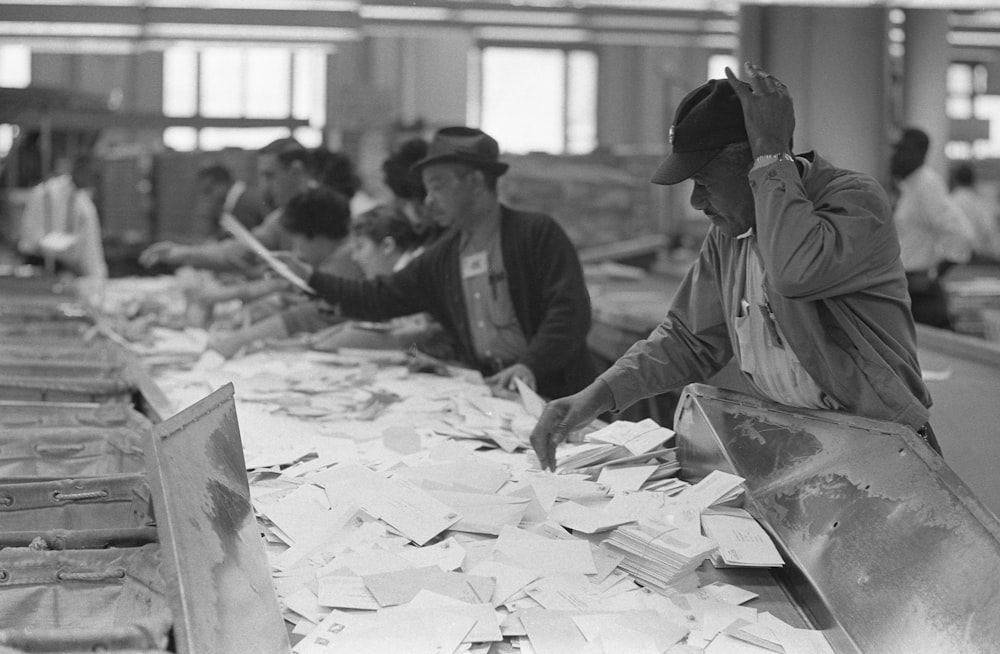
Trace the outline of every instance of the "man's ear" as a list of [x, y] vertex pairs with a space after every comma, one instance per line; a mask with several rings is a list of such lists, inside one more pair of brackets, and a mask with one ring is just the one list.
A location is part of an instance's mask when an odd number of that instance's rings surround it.
[[298, 176], [308, 177], [309, 173], [306, 168], [304, 164], [301, 160], [293, 160], [288, 167], [288, 171]]
[[383, 238], [379, 244], [379, 248], [381, 252], [385, 255], [389, 255], [395, 251], [397, 247], [397, 244], [393, 236], [388, 236]]
[[485, 175], [483, 171], [477, 168], [472, 168], [471, 172], [469, 173], [469, 177], [475, 178], [477, 186], [485, 188], [486, 186], [486, 182]]

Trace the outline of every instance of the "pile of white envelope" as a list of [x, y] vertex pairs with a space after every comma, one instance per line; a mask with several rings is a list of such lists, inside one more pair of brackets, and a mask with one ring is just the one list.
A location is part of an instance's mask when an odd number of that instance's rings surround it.
[[[793, 627], [779, 618], [745, 605], [757, 595], [725, 583], [701, 583], [698, 566], [715, 552], [720, 564], [774, 565], [776, 551], [755, 520], [737, 511], [742, 479], [719, 472], [691, 486], [675, 478], [672, 433], [650, 421], [617, 423], [560, 449], [560, 462], [583, 461], [556, 474], [541, 471], [527, 441], [541, 402], [526, 393], [520, 402], [494, 398], [476, 376], [441, 377], [407, 372], [405, 367], [355, 353], [328, 354], [301, 350], [269, 350], [228, 361], [206, 354], [190, 366], [157, 368], [156, 381], [177, 407], [190, 405], [225, 383], [233, 382], [255, 509], [261, 526], [277, 592], [296, 654], [347, 652], [429, 653], [518, 651], [524, 654], [750, 652], [829, 652], [821, 632]], [[741, 537], [753, 541], [757, 549], [748, 554], [738, 548]], [[581, 454], [589, 447], [602, 448], [606, 458]]]

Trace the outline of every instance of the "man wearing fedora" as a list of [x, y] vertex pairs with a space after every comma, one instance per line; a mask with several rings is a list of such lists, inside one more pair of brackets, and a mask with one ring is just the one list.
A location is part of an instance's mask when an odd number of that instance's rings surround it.
[[748, 62], [749, 84], [739, 80], [727, 69], [727, 80], [712, 80], [694, 90], [679, 104], [670, 133], [672, 152], [654, 174], [652, 182], [669, 186], [693, 178], [691, 205], [708, 216], [712, 224], [696, 262], [686, 275], [663, 322], [646, 339], [636, 343], [592, 384], [578, 393], [549, 403], [530, 439], [543, 467], [553, 469], [556, 444], [603, 412], [621, 410], [644, 398], [707, 379], [734, 358], [748, 387], [759, 397], [797, 408], [833, 410], [901, 423], [919, 432], [934, 449], [939, 449], [927, 422], [930, 397], [922, 381], [899, 246], [887, 193], [872, 177], [835, 168], [813, 152], [793, 156], [790, 149], [794, 127], [793, 103], [784, 84]]
[[548, 398], [577, 392], [592, 381], [596, 374], [585, 340], [591, 324], [591, 307], [576, 249], [558, 224], [548, 215], [516, 210], [499, 203], [496, 181], [509, 167], [499, 159], [498, 142], [477, 128], [451, 127], [439, 130], [432, 139], [426, 156], [412, 166], [420, 172], [427, 191], [426, 206], [445, 233], [404, 269], [373, 280], [353, 280], [313, 271], [297, 262], [289, 262], [324, 299], [339, 306], [343, 314], [362, 319], [379, 321], [426, 311], [438, 320], [457, 345], [458, 361], [480, 370], [495, 389], [507, 393], [519, 379]]

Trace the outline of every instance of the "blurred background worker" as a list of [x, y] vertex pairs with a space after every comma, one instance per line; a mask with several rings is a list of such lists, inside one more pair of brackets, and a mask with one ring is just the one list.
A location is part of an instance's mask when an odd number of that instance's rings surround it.
[[[351, 218], [349, 204], [343, 196], [326, 187], [318, 186], [307, 189], [290, 199], [281, 215], [281, 226], [292, 242], [291, 251], [299, 258], [320, 270], [349, 278], [360, 278], [360, 268], [353, 261], [349, 239]], [[285, 302], [284, 308], [241, 330], [230, 333], [216, 333], [210, 340], [209, 347], [229, 358], [244, 347], [260, 340], [284, 338], [302, 332], [314, 332], [342, 320], [332, 308], [322, 306], [319, 300], [303, 298], [300, 293], [294, 293], [299, 301]], [[273, 291], [288, 287], [279, 280], [267, 280]]]
[[[284, 206], [294, 195], [317, 184], [310, 151], [293, 138], [283, 138], [271, 142], [259, 151], [257, 161], [258, 180], [266, 203], [274, 208], [261, 224], [252, 230], [254, 235], [266, 248], [274, 250], [291, 250], [291, 239], [281, 226], [281, 215]], [[234, 240], [191, 245], [163, 242], [153, 244], [140, 255], [140, 263], [147, 267], [162, 264], [175, 267], [188, 266], [213, 270], [245, 272], [252, 270], [257, 263], [256, 257], [246, 245]]]
[[65, 269], [78, 275], [104, 280], [108, 275], [101, 235], [101, 227], [97, 210], [91, 195], [98, 183], [93, 158], [89, 155], [79, 155], [72, 160], [70, 171], [44, 181], [32, 190], [22, 214], [18, 247], [20, 252], [29, 257], [28, 261], [44, 261], [47, 267]]
[[923, 130], [911, 127], [903, 130], [899, 139], [894, 145], [889, 167], [898, 193], [893, 215], [901, 249], [900, 255], [906, 274], [914, 319], [918, 322], [941, 328], [951, 328], [946, 298], [940, 279], [952, 265], [967, 263], [971, 257], [973, 231], [966, 216], [949, 197], [944, 180], [925, 163], [930, 143], [929, 137]]
[[[310, 340], [311, 346], [317, 350], [334, 351], [342, 348], [389, 349], [405, 350], [413, 346], [437, 358], [446, 360], [454, 358], [454, 348], [440, 325], [424, 312], [408, 316], [402, 316], [387, 322], [373, 323], [353, 320], [330, 327], [314, 335]], [[352, 226], [353, 258], [363, 271], [365, 278], [370, 280], [402, 269], [423, 252], [422, 239], [398, 204], [392, 203], [377, 207], [357, 217]]]
[[426, 245], [432, 242], [444, 231], [434, 220], [425, 203], [426, 191], [419, 171], [412, 167], [427, 155], [428, 142], [421, 137], [414, 137], [399, 144], [382, 163], [383, 182], [392, 194], [392, 201], [407, 218], [421, 243]]
[[252, 229], [263, 221], [268, 212], [266, 205], [258, 192], [242, 181], [234, 178], [229, 168], [219, 163], [210, 163], [199, 168], [196, 174], [196, 188], [201, 207], [211, 218], [212, 224], [217, 226], [216, 233], [219, 238], [225, 238], [230, 235], [221, 227], [220, 222], [223, 215], [231, 215], [247, 229]]
[[977, 190], [975, 172], [969, 163], [964, 162], [957, 165], [952, 169], [950, 179], [950, 198], [966, 216], [973, 231], [971, 263], [1000, 263], [1000, 223], [998, 223], [997, 206]]

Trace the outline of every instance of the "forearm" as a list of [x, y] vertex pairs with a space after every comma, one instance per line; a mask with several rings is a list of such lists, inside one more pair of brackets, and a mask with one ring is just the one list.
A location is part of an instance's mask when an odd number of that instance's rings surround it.
[[287, 338], [290, 334], [286, 330], [284, 323], [279, 314], [264, 319], [237, 332], [228, 337], [230, 343], [234, 345], [234, 349], [252, 344], [258, 341], [273, 339]]
[[321, 272], [314, 272], [307, 282], [316, 292], [318, 296], [332, 305], [339, 308], [341, 315], [351, 318], [374, 321], [383, 321], [400, 316], [421, 312], [427, 309], [422, 302], [425, 293], [420, 290], [421, 285], [408, 278], [402, 278], [409, 270], [405, 269], [388, 277], [380, 277], [373, 281], [350, 279]]
[[319, 301], [310, 301], [283, 311], [279, 314], [288, 334], [292, 335], [300, 333], [315, 333], [341, 323], [346, 320], [338, 311], [331, 307], [326, 306]]
[[643, 399], [682, 387], [688, 383], [703, 381], [722, 368], [732, 355], [729, 338], [723, 324], [710, 331], [696, 336], [669, 316], [647, 338], [636, 343], [597, 379], [607, 385], [613, 399], [612, 410], [621, 411]]
[[180, 266], [186, 266], [217, 271], [238, 271], [245, 270], [249, 265], [250, 254], [248, 250], [238, 242], [231, 240], [196, 245], [176, 246], [176, 250], [169, 258], [169, 263]]

